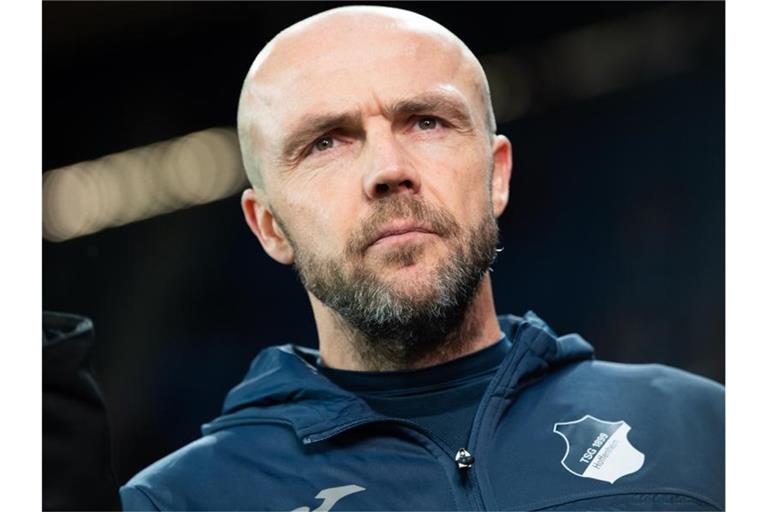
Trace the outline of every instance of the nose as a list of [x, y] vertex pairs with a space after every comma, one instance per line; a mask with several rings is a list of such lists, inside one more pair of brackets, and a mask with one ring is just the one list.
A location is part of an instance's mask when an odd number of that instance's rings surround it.
[[406, 149], [389, 128], [378, 131], [370, 131], [367, 135], [368, 149], [369, 155], [367, 172], [364, 178], [364, 189], [366, 196], [370, 199], [380, 199], [392, 194], [403, 193], [418, 194], [421, 186], [419, 174]]

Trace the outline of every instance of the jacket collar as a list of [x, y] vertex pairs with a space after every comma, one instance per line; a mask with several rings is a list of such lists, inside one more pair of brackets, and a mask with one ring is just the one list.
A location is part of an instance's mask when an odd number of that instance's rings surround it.
[[[337, 386], [320, 373], [313, 364], [318, 355], [317, 351], [292, 345], [265, 348], [254, 360], [243, 381], [229, 392], [224, 403], [222, 415], [201, 427], [205, 435], [234, 425], [275, 422], [289, 424], [304, 443], [327, 438], [358, 424], [384, 419], [356, 395]], [[499, 316], [500, 328], [512, 343], [512, 347], [491, 384], [494, 394], [507, 395], [522, 381], [566, 364], [594, 357], [593, 348], [578, 335], [568, 335], [560, 338], [532, 311], [521, 317], [511, 315]]]

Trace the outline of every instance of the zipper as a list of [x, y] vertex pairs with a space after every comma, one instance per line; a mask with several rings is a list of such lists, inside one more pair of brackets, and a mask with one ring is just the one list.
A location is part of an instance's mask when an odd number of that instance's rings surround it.
[[474, 456], [465, 447], [455, 451], [450, 445], [432, 431], [410, 420], [381, 416], [383, 417], [371, 417], [352, 422], [322, 433], [322, 434], [309, 435], [302, 437], [302, 444], [308, 444], [323, 441], [347, 431], [366, 425], [377, 423], [388, 423], [407, 427], [420, 433], [430, 442], [437, 446], [454, 464], [460, 473], [460, 481], [469, 473], [470, 477], [468, 493], [469, 503], [473, 504], [476, 510], [481, 510], [482, 500], [478, 499], [479, 495], [478, 481], [473, 477], [471, 469], [474, 463]]
[[[408, 427], [421, 433], [442, 450], [456, 465], [458, 470], [468, 477], [469, 485], [468, 493], [469, 501], [475, 510], [487, 510], [485, 497], [482, 492], [478, 472], [482, 466], [475, 467], [475, 456], [478, 452], [478, 448], [480, 427], [484, 424], [483, 420], [487, 417], [491, 399], [504, 381], [509, 380], [514, 373], [514, 366], [518, 365], [522, 358], [519, 353], [521, 348], [519, 339], [523, 330], [519, 329], [511, 341], [512, 345], [510, 352], [502, 363], [486, 389], [473, 419], [467, 446], [454, 453], [451, 447], [436, 434], [412, 421], [398, 418], [380, 417], [370, 417], [346, 424], [321, 434], [305, 436], [302, 440], [303, 444], [308, 444], [325, 440], [346, 431], [363, 425], [375, 423], [392, 423]], [[462, 450], [466, 451], [471, 459], [471, 463], [467, 465], [467, 458], [460, 461]]]
[[[491, 400], [503, 382], [510, 380], [516, 367], [523, 358], [518, 354], [521, 348], [519, 339], [523, 329], [518, 329], [511, 341], [512, 346], [506, 358], [501, 364], [488, 386], [477, 408], [472, 424], [468, 441], [468, 451], [472, 454], [478, 454], [479, 435], [481, 426], [487, 418]], [[473, 495], [475, 507], [479, 510], [487, 510], [486, 500], [483, 495], [480, 480], [478, 473], [481, 469], [482, 465], [475, 470], [469, 472], [469, 477], [472, 483]]]

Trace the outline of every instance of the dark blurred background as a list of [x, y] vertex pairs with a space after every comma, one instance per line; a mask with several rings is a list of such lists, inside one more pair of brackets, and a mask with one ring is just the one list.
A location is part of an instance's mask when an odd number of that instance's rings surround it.
[[[460, 36], [487, 67], [501, 132], [510, 137], [515, 151], [510, 206], [500, 220], [503, 248], [492, 279], [499, 312], [521, 314], [531, 308], [560, 333], [579, 332], [595, 346], [599, 358], [625, 362], [661, 362], [724, 381], [724, 4], [720, 2], [409, 3], [392, 4], [430, 16]], [[293, 271], [268, 259], [242, 219], [237, 196], [58, 243], [43, 241], [43, 308], [88, 315], [97, 327], [92, 366], [104, 396], [112, 428], [115, 467], [120, 484], [146, 465], [199, 436], [199, 425], [217, 415], [226, 391], [240, 380], [251, 360], [264, 346], [291, 342], [314, 347], [317, 343], [309, 303]], [[255, 55], [282, 27], [338, 4], [325, 3], [43, 2], [43, 123], [44, 171], [217, 126], [234, 126], [240, 84]]]

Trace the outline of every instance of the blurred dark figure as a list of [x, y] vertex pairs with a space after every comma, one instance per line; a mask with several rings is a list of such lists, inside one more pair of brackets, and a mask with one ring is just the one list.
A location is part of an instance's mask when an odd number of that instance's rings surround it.
[[89, 354], [94, 341], [94, 329], [90, 319], [76, 315], [50, 312], [43, 312], [43, 510], [120, 510], [116, 480], [111, 463], [111, 442], [107, 416], [98, 386], [90, 371]]

